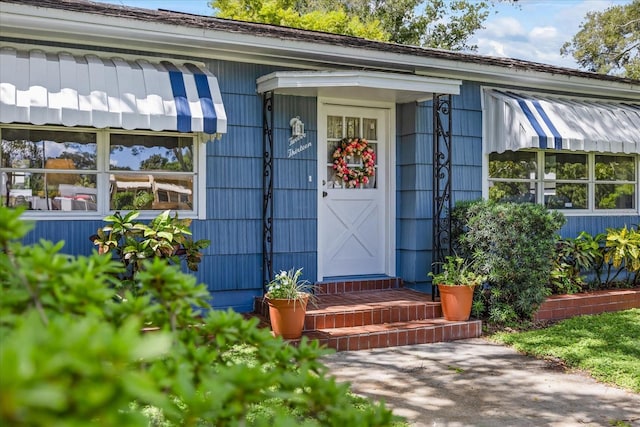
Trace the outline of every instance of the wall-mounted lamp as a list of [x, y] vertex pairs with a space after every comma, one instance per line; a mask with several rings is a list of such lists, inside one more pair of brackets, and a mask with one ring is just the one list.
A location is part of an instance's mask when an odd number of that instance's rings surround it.
[[290, 120], [291, 133], [291, 137], [293, 138], [306, 135], [305, 134], [304, 129], [304, 123], [301, 121], [299, 116], [296, 116]]

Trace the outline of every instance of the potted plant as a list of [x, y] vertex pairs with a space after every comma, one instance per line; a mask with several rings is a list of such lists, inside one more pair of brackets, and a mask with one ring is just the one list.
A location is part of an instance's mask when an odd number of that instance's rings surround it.
[[307, 280], [299, 280], [302, 273], [302, 268], [296, 270], [280, 271], [275, 277], [267, 286], [268, 290], [265, 295], [265, 299], [269, 307], [269, 314], [272, 330], [275, 336], [281, 336], [286, 339], [296, 339], [301, 337], [304, 325], [304, 321], [306, 314], [306, 310], [309, 300], [313, 301], [314, 295], [312, 295], [313, 286]]
[[442, 272], [436, 273], [430, 272], [429, 275], [438, 287], [443, 314], [447, 320], [458, 321], [465, 321], [469, 319], [473, 301], [474, 288], [485, 280], [485, 277], [475, 272], [472, 265], [468, 263], [462, 258], [458, 256], [447, 256], [442, 264]]
[[191, 219], [179, 219], [177, 212], [173, 217], [168, 209], [150, 220], [148, 224], [138, 221], [139, 211], [132, 211], [123, 215], [117, 212], [104, 218], [109, 225], [102, 227], [90, 239], [98, 248], [100, 254], [109, 254], [122, 263], [125, 272], [118, 274], [118, 286], [135, 294], [138, 287], [136, 275], [143, 267], [144, 261], [156, 257], [162, 258], [171, 264], [180, 265], [184, 262], [190, 271], [197, 271], [203, 256], [201, 251], [210, 245], [210, 241], [205, 239], [194, 241], [190, 229]]

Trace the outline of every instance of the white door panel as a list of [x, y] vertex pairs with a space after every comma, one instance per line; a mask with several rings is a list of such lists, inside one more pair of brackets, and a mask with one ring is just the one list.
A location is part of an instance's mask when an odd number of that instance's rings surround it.
[[[388, 128], [389, 109], [382, 109], [328, 105], [321, 110], [325, 113], [320, 117], [319, 147], [319, 173], [322, 196], [319, 200], [319, 269], [322, 277], [379, 274], [386, 273], [387, 260], [386, 255], [387, 242], [386, 175], [386, 155], [389, 135]], [[376, 153], [375, 173], [368, 184], [350, 188], [335, 175], [333, 167], [333, 153], [342, 138], [364, 137]], [[350, 159], [352, 167], [358, 167], [358, 159]]]

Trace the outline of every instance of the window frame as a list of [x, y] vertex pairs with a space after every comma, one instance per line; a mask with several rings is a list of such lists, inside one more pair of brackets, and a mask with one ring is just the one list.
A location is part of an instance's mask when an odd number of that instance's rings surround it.
[[[587, 209], [554, 209], [568, 216], [600, 216], [607, 215], [622, 216], [640, 213], [640, 155], [631, 153], [586, 152], [582, 151], [538, 149], [517, 150], [536, 153], [537, 170], [535, 179], [524, 179], [490, 178], [489, 173], [490, 153], [484, 156], [483, 174], [484, 178], [483, 195], [485, 199], [489, 198], [490, 182], [517, 182], [532, 183], [536, 190], [536, 203], [545, 206], [544, 193], [545, 183], [551, 182], [562, 183], [574, 183], [587, 185]], [[545, 165], [545, 154], [574, 154], [587, 155], [587, 180], [573, 180], [561, 179], [551, 180], [544, 177]], [[601, 184], [630, 184], [635, 185], [635, 209], [595, 209], [596, 185]], [[635, 168], [635, 181], [597, 181], [595, 174], [595, 162], [596, 156], [630, 157], [634, 160]]]
[[[88, 174], [96, 174], [97, 203], [97, 211], [62, 210], [56, 211], [25, 210], [23, 214], [24, 218], [35, 220], [92, 220], [101, 219], [117, 211], [110, 209], [110, 183], [109, 176], [112, 172], [110, 168], [110, 134], [122, 134], [148, 136], [172, 136], [193, 139], [193, 210], [171, 210], [178, 213], [180, 217], [197, 219], [206, 216], [206, 160], [206, 148], [204, 134], [197, 133], [161, 132], [146, 130], [130, 130], [117, 128], [101, 129], [86, 127], [73, 127], [21, 124], [1, 124], [0, 129], [0, 139], [4, 129], [17, 129], [47, 131], [59, 131], [85, 133], [92, 133], [96, 135], [97, 154], [96, 170], [87, 171]], [[140, 219], [150, 219], [155, 217], [163, 210], [140, 210]], [[2, 172], [10, 168], [0, 168]], [[129, 210], [121, 210], [121, 212], [129, 212]]]

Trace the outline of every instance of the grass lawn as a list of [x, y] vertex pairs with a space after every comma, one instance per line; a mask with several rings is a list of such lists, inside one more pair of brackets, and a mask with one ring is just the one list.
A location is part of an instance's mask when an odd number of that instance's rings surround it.
[[503, 332], [495, 334], [492, 338], [502, 343], [510, 345], [520, 351], [534, 356], [558, 358], [568, 366], [584, 370], [600, 381], [618, 386], [640, 394], [640, 309], [632, 309], [619, 312], [577, 317], [565, 320], [547, 328], [522, 332], [509, 333]]

